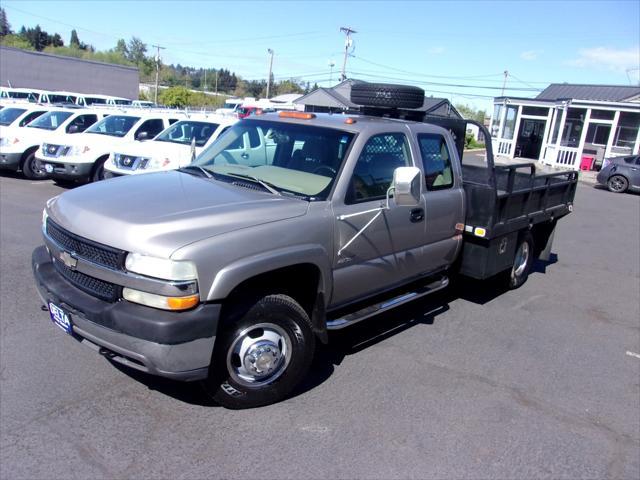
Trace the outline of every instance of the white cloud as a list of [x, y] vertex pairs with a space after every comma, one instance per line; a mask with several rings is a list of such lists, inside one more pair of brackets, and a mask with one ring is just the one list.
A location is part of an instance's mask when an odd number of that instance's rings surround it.
[[532, 61], [537, 59], [538, 57], [542, 52], [541, 50], [527, 50], [529, 51], [525, 51], [520, 54], [520, 58], [521, 58], [527, 61]]
[[441, 46], [436, 46], [428, 49], [427, 51], [429, 54], [436, 55], [442, 54], [445, 52], [445, 48]]
[[623, 73], [628, 69], [637, 69], [640, 65], [640, 47], [637, 46], [629, 49], [616, 49], [604, 47], [597, 47], [578, 50], [578, 58], [568, 61], [568, 65], [585, 68], [594, 68], [614, 71]]

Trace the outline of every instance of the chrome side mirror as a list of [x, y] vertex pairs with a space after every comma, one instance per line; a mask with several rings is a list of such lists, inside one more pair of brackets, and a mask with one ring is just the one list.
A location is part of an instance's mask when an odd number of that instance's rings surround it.
[[415, 206], [419, 205], [421, 201], [423, 181], [422, 177], [422, 173], [420, 169], [416, 167], [397, 167], [394, 172], [392, 187], [394, 194], [394, 199], [397, 206]]

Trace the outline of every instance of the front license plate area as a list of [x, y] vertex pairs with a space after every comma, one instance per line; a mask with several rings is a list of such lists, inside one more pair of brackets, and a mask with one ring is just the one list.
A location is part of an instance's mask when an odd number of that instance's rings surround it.
[[71, 316], [61, 308], [53, 303], [49, 302], [48, 306], [49, 306], [50, 317], [54, 324], [58, 326], [68, 334], [73, 335], [72, 327]]

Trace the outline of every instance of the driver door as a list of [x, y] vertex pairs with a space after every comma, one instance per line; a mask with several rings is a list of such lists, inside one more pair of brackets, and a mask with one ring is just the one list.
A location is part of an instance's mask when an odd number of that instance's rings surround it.
[[392, 198], [389, 203], [390, 207], [378, 213], [377, 209], [386, 205], [386, 193], [392, 181], [394, 169], [404, 166], [415, 166], [408, 140], [404, 132], [389, 132], [371, 136], [363, 147], [350, 175], [350, 179], [343, 198], [334, 202], [335, 226], [335, 248], [333, 264], [334, 289], [331, 303], [336, 306], [350, 302], [409, 280], [420, 273], [422, 269], [423, 246], [425, 242], [424, 197], [419, 205], [414, 207], [396, 206]]

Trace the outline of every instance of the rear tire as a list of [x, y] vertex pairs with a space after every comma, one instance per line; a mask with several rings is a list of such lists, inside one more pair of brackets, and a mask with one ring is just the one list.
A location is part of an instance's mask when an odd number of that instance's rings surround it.
[[43, 180], [48, 178], [48, 175], [45, 170], [41, 167], [39, 163], [35, 157], [35, 150], [28, 154], [23, 163], [22, 168], [23, 175], [27, 178], [33, 180]]
[[507, 272], [508, 276], [506, 276], [506, 286], [510, 289], [516, 289], [523, 285], [526, 281], [533, 265], [534, 259], [534, 246], [533, 237], [529, 231], [525, 231], [520, 235], [514, 259], [514, 264], [511, 270]]
[[291, 297], [284, 295], [268, 295], [258, 299], [248, 309], [239, 307], [232, 311], [225, 320], [217, 339], [208, 378], [202, 382], [205, 390], [218, 404], [230, 409], [251, 408], [271, 404], [286, 398], [307, 374], [314, 354], [315, 340], [309, 317], [302, 307]]
[[351, 101], [356, 104], [365, 106], [412, 109], [423, 107], [425, 97], [425, 93], [423, 89], [416, 87], [410, 86], [379, 83], [357, 83], [352, 85], [351, 92]]
[[608, 190], [614, 193], [624, 193], [627, 189], [629, 184], [627, 179], [621, 175], [612, 175], [607, 182]]

